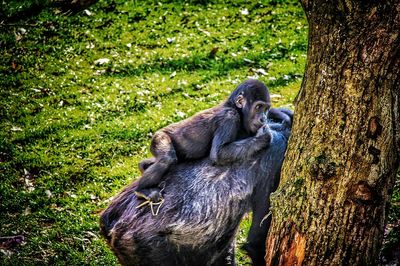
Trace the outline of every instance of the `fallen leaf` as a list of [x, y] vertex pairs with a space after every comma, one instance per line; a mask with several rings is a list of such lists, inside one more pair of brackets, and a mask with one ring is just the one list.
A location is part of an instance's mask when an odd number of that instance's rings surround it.
[[92, 16], [94, 14], [92, 12], [87, 9], [86, 8], [83, 12], [84, 14], [88, 16]]
[[249, 13], [248, 9], [244, 8], [245, 9], [241, 9], [240, 12], [242, 15], [249, 15]]
[[268, 74], [264, 69], [260, 68], [258, 69], [256, 69], [256, 73], [260, 74], [266, 76], [264, 75], [268, 75]]
[[22, 131], [23, 131], [23, 129], [19, 127], [15, 126], [14, 125], [11, 129], [11, 131], [15, 132]]
[[31, 192], [35, 190], [35, 188], [33, 182], [33, 175], [30, 173], [25, 169], [24, 170], [24, 174], [23, 176], [26, 190], [29, 192]]
[[175, 42], [176, 38], [174, 37], [170, 38], [167, 38], [167, 42], [170, 43], [171, 43]]
[[110, 59], [106, 58], [101, 58], [95, 61], [94, 62], [95, 65], [102, 65], [110, 62]]
[[94, 75], [98, 76], [103, 74], [107, 72], [106, 71], [105, 69], [101, 70], [96, 70], [94, 74]]
[[282, 95], [276, 94], [272, 94], [271, 93], [270, 98], [279, 98], [279, 99], [283, 97]]
[[24, 211], [23, 215], [26, 216], [31, 214], [32, 212], [30, 207], [27, 207]]
[[186, 113], [185, 113], [181, 111], [177, 111], [176, 113], [176, 117], [177, 116], [181, 118], [185, 118], [186, 117]]
[[207, 36], [210, 37], [211, 35], [211, 33], [203, 29], [199, 28], [198, 29], [199, 31], [203, 33]]
[[48, 198], [51, 198], [53, 195], [50, 190], [45, 190], [45, 194], [46, 194]]
[[212, 49], [209, 54], [210, 59], [211, 58], [215, 58], [217, 51], [218, 53], [219, 47], [215, 47], [213, 48]]
[[94, 233], [90, 231], [86, 231], [85, 234], [90, 238], [98, 239], [99, 237]]
[[96, 46], [91, 42], [88, 44], [87, 43], [86, 49], [92, 49]]

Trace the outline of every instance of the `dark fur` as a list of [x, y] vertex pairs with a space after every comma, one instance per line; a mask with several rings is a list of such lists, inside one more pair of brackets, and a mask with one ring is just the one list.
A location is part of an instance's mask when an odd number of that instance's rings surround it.
[[265, 240], [271, 217], [262, 223], [262, 219], [269, 211], [269, 195], [278, 185], [281, 167], [290, 131], [286, 123], [280, 124], [269, 122], [273, 139], [271, 145], [258, 153], [251, 158], [225, 166], [218, 166], [213, 164], [210, 158], [189, 162], [185, 162], [172, 167], [165, 177], [166, 186], [164, 192], [165, 202], [157, 216], [152, 215], [148, 206], [135, 209], [140, 203], [134, 194], [137, 183], [133, 183], [127, 187], [115, 197], [110, 205], [103, 213], [101, 217], [101, 231], [122, 265], [225, 265], [234, 263], [233, 250], [234, 237], [243, 216], [248, 211], [253, 210], [253, 218], [248, 240], [245, 246], [255, 265], [264, 265], [265, 245]]
[[[152, 198], [152, 194], [163, 179], [164, 175], [171, 166], [179, 162], [203, 158], [209, 156], [214, 164], [229, 164], [236, 161], [250, 158], [255, 153], [268, 145], [271, 139], [271, 135], [268, 128], [261, 128], [265, 123], [266, 117], [265, 112], [271, 105], [268, 89], [262, 82], [250, 79], [239, 85], [225, 102], [213, 108], [206, 110], [180, 122], [172, 124], [156, 132], [153, 137], [150, 150], [154, 157], [143, 161], [138, 166], [143, 173], [138, 184], [137, 191]], [[152, 200], [157, 201], [160, 194]]]

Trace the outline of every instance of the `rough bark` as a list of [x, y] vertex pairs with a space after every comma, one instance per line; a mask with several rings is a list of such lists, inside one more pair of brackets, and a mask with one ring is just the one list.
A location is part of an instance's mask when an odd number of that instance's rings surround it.
[[296, 102], [293, 131], [283, 168], [280, 187], [271, 197], [273, 220], [267, 240], [266, 265], [376, 265], [384, 230], [387, 207], [400, 159], [400, 119], [400, 1], [369, 1], [343, 0], [339, 1], [301, 0], [309, 23], [309, 43], [307, 65], [302, 86]]

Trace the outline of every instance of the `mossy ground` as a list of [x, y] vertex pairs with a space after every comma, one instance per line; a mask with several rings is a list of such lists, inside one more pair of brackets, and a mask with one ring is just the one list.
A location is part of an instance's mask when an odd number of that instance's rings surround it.
[[[10, 251], [0, 253], [0, 265], [114, 265], [118, 263], [98, 234], [98, 214], [121, 188], [139, 176], [137, 162], [149, 156], [149, 143], [152, 133], [164, 126], [215, 105], [225, 99], [238, 83], [249, 77], [257, 77], [270, 87], [274, 106], [291, 105], [300, 86], [305, 65], [307, 41], [307, 24], [300, 6], [295, 0], [235, 1], [216, 2], [194, 1], [189, 2], [102, 0], [85, 11], [74, 15], [60, 14], [57, 9], [46, 7], [35, 15], [0, 24], [0, 236], [20, 234], [26, 236], [26, 244]], [[47, 1], [14, 0], [0, 3], [2, 16], [11, 16]], [[244, 241], [249, 219], [243, 222], [238, 239], [238, 244]], [[237, 256], [240, 265], [248, 264], [248, 258], [240, 251]]]

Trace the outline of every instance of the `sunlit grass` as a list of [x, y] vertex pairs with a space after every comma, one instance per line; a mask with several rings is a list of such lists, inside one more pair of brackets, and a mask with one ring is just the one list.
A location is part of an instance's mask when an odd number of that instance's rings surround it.
[[[26, 244], [7, 254], [0, 253], [0, 265], [54, 264], [59, 265], [114, 265], [118, 263], [98, 234], [98, 213], [121, 188], [139, 176], [137, 162], [149, 156], [148, 148], [152, 133], [164, 126], [190, 116], [199, 111], [213, 106], [223, 101], [238, 84], [248, 77], [258, 78], [269, 86], [275, 106], [291, 106], [299, 88], [304, 69], [307, 40], [307, 24], [297, 1], [236, 1], [204, 4], [199, 1], [184, 3], [103, 0], [90, 8], [91, 16], [84, 13], [68, 16], [56, 14], [56, 10], [48, 8], [35, 17], [25, 18], [8, 26], [1, 26], [0, 47], [0, 236], [20, 234], [27, 238]], [[31, 1], [11, 1], [2, 4], [7, 15], [30, 6]], [[239, 231], [237, 245], [243, 244], [250, 222], [247, 217]], [[240, 265], [248, 263], [248, 258], [239, 250], [237, 257]]]

